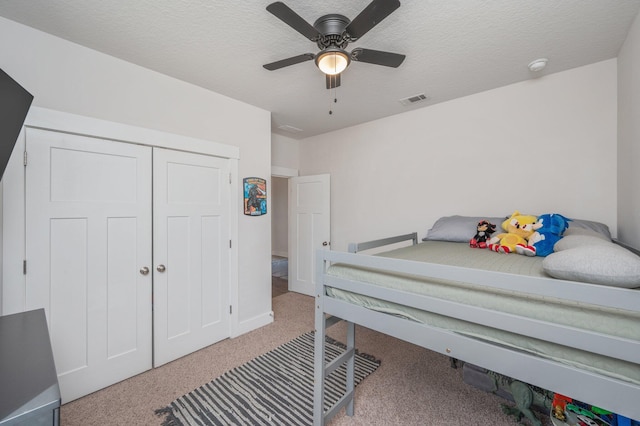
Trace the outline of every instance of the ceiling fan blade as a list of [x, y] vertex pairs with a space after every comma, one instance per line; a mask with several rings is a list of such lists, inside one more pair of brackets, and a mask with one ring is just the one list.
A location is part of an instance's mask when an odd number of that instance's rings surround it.
[[341, 82], [341, 74], [331, 75], [326, 74], [326, 88], [328, 89], [332, 89], [340, 86]]
[[399, 0], [373, 0], [357, 17], [352, 20], [345, 30], [350, 37], [352, 41], [358, 39], [398, 8], [401, 6]]
[[281, 2], [274, 2], [265, 8], [271, 13], [287, 24], [307, 38], [312, 41], [316, 41], [319, 36], [318, 31], [311, 25], [285, 4]]
[[303, 54], [292, 57], [263, 65], [264, 68], [271, 71], [310, 60], [314, 59], [315, 55], [310, 53]]
[[351, 59], [356, 61], [391, 67], [397, 67], [401, 65], [406, 56], [401, 54], [362, 48], [356, 48], [351, 53]]

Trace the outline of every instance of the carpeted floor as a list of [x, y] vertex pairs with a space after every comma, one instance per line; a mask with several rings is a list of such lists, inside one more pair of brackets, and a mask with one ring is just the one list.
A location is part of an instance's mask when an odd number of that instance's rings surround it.
[[[331, 422], [332, 426], [355, 425], [514, 425], [514, 419], [503, 414], [500, 405], [505, 400], [474, 388], [462, 382], [461, 369], [451, 369], [448, 358], [385, 335], [358, 326], [356, 334], [357, 347], [360, 351], [371, 354], [382, 360], [381, 367], [356, 388], [355, 416], [351, 419], [342, 412]], [[229, 339], [164, 365], [67, 404], [61, 408], [61, 426], [114, 425], [159, 425], [163, 419], [154, 415], [154, 410], [165, 406], [175, 399], [224, 373], [308, 331], [313, 330], [313, 298], [292, 292], [288, 292], [273, 298], [274, 323], [234, 339]], [[330, 328], [329, 335], [338, 341], [345, 341], [345, 328], [342, 323]], [[543, 424], [551, 425], [546, 418]]]
[[272, 297], [276, 297], [286, 293], [288, 292], [288, 280], [285, 278], [278, 277], [272, 276]]

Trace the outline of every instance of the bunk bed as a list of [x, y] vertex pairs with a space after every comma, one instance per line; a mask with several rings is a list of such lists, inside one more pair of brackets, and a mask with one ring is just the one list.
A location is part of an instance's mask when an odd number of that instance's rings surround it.
[[[349, 416], [354, 414], [354, 385], [355, 324], [384, 333], [465, 362], [471, 363], [524, 382], [586, 402], [634, 419], [640, 418], [640, 289], [553, 278], [542, 269], [543, 258], [498, 253], [470, 248], [468, 242], [430, 241], [419, 243], [415, 233], [350, 245], [349, 252], [319, 250], [316, 255], [314, 402], [314, 425], [323, 425], [345, 406]], [[324, 336], [328, 327], [343, 319], [347, 324], [347, 350], [330, 364], [324, 362]], [[344, 363], [348, 372], [345, 395], [332, 408], [324, 405], [324, 379]], [[401, 242], [412, 241], [410, 246], [372, 255], [359, 252]], [[470, 268], [455, 260], [456, 256], [472, 259]], [[489, 257], [507, 265], [483, 266]]]

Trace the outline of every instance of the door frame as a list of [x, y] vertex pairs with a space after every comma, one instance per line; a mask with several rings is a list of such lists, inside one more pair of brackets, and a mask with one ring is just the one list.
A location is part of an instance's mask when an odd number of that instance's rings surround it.
[[[288, 184], [288, 179], [294, 177], [298, 177], [299, 173], [298, 169], [282, 167], [280, 166], [271, 166], [271, 178], [278, 178], [287, 179], [287, 186]], [[287, 216], [288, 214], [288, 194], [287, 196]], [[273, 243], [271, 248], [271, 253], [273, 256]], [[272, 198], [272, 204], [276, 200]], [[287, 230], [288, 228], [288, 216], [287, 218]], [[289, 255], [287, 252], [287, 259]], [[274, 220], [272, 215], [272, 221]], [[273, 240], [273, 234], [272, 236], [272, 242]], [[273, 185], [273, 181], [271, 184]], [[272, 211], [273, 213], [273, 206]]]
[[[237, 187], [240, 152], [239, 147], [165, 132], [88, 117], [32, 106], [25, 120], [24, 128], [30, 127], [148, 146], [165, 148], [225, 158], [229, 160], [230, 176], [231, 180]], [[20, 134], [2, 179], [2, 245], [2, 281], [0, 287], [0, 315], [6, 315], [24, 310], [26, 302], [24, 292], [26, 280], [23, 270], [26, 243], [25, 232], [25, 194], [24, 167], [25, 135], [24, 129]], [[232, 307], [229, 335], [236, 336], [239, 327], [238, 306], [238, 244], [232, 244], [229, 255], [229, 301]], [[238, 217], [240, 213], [239, 191], [231, 189], [229, 204], [229, 235], [232, 241], [238, 241]]]

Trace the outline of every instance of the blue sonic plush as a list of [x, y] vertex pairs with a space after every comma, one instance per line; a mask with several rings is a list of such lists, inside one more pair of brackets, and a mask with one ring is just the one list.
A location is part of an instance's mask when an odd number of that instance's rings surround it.
[[538, 216], [536, 223], [533, 225], [534, 233], [528, 240], [528, 245], [521, 244], [516, 247], [517, 253], [529, 256], [546, 256], [552, 253], [555, 243], [561, 239], [564, 232], [568, 227], [570, 219], [558, 214], [545, 214]]

